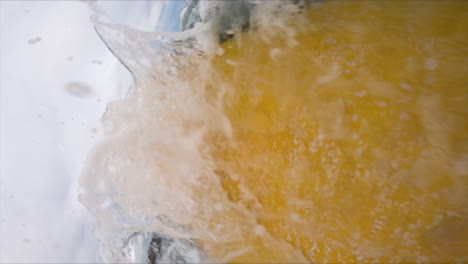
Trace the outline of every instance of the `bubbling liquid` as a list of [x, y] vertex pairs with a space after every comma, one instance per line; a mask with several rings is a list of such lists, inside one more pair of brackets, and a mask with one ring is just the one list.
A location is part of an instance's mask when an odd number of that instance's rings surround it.
[[[468, 258], [465, 248], [468, 243], [468, 127], [468, 22], [459, 18], [468, 16], [468, 5], [462, 2], [378, 1], [325, 1], [306, 5], [277, 2], [250, 3], [248, 30], [240, 23], [228, 29], [210, 21], [204, 21], [181, 33], [162, 34], [141, 32], [124, 26], [98, 24], [97, 31], [112, 51], [133, 74], [136, 85], [124, 99], [110, 104], [103, 119], [106, 137], [91, 153], [83, 178], [81, 199], [99, 219], [103, 260], [115, 262], [143, 262], [150, 258], [151, 237], [143, 234], [155, 234], [171, 238], [184, 262], [277, 262], [293, 263], [316, 262], [467, 262]], [[230, 37], [219, 39], [220, 29]], [[128, 251], [129, 243], [141, 251]]]

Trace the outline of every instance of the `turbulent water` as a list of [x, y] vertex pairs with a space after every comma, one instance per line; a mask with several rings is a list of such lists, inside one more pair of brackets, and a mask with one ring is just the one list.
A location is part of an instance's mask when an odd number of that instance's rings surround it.
[[109, 104], [102, 121], [106, 137], [90, 154], [82, 179], [83, 191], [79, 198], [100, 220], [98, 236], [101, 240], [101, 259], [106, 262], [164, 263], [169, 262], [276, 262], [467, 261], [463, 248], [467, 241], [463, 237], [468, 228], [467, 175], [468, 168], [467, 76], [468, 60], [466, 28], [452, 17], [467, 15], [467, 7], [459, 3], [420, 4], [415, 2], [303, 1], [192, 1], [181, 15], [182, 33], [152, 33], [139, 31], [123, 25], [96, 23], [96, 30], [108, 47], [133, 75], [135, 84], [124, 99]]

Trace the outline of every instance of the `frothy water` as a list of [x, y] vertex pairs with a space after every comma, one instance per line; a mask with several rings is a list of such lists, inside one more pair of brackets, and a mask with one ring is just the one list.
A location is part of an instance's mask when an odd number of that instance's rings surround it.
[[[208, 54], [216, 43], [211, 21], [183, 32], [164, 34], [141, 32], [126, 26], [97, 23], [96, 30], [111, 50], [135, 77], [135, 86], [123, 100], [109, 105], [102, 122], [108, 138], [90, 154], [88, 167], [85, 171], [82, 183], [85, 192], [79, 198], [101, 221], [98, 237], [102, 240], [101, 257], [104, 262], [129, 262], [142, 263], [147, 261], [172, 262], [199, 262], [206, 259], [205, 254], [193, 243], [193, 239], [214, 239], [220, 234], [212, 234], [209, 228], [202, 226], [196, 227], [200, 213], [209, 217], [211, 205], [224, 203], [219, 200], [223, 192], [213, 172], [215, 167], [202, 138], [208, 133], [217, 132], [228, 135], [231, 129], [219, 103], [206, 101], [204, 81], [209, 76]], [[203, 197], [194, 197], [196, 193], [203, 192], [208, 185], [211, 193]]]
[[[321, 169], [304, 161], [316, 153], [327, 153], [321, 160], [326, 176], [316, 178], [317, 186], [326, 181], [338, 183], [339, 166], [351, 171], [337, 146], [348, 139], [361, 145], [366, 135], [361, 128], [373, 125], [356, 113], [347, 119], [347, 113], [352, 104], [347, 98], [331, 99], [335, 95], [332, 88], [322, 88], [334, 83], [346, 86], [350, 82], [342, 78], [363, 61], [358, 57], [344, 68], [337, 54], [335, 62], [317, 69], [315, 79], [310, 79], [310, 91], [294, 90], [287, 92], [273, 89], [271, 97], [262, 86], [277, 86], [265, 77], [270, 74], [252, 66], [252, 72], [243, 71], [242, 59], [236, 60], [233, 45], [272, 45], [264, 57], [259, 56], [257, 60], [282, 64], [285, 54], [299, 58], [294, 52], [301, 48], [303, 35], [315, 32], [306, 15], [306, 9], [321, 8], [322, 2], [304, 1], [192, 1], [181, 16], [183, 31], [176, 33], [152, 33], [139, 31], [126, 26], [97, 22], [96, 30], [108, 47], [133, 75], [135, 83], [125, 98], [109, 104], [102, 121], [105, 132], [104, 140], [90, 153], [81, 184], [83, 189], [80, 199], [101, 222], [97, 234], [101, 241], [101, 259], [106, 262], [162, 263], [169, 262], [228, 262], [250, 254], [269, 254], [272, 260], [287, 262], [311, 262], [317, 251], [330, 252], [330, 247], [344, 247], [339, 239], [324, 245], [314, 241], [328, 241], [324, 237], [345, 225], [338, 219], [334, 227], [326, 227], [328, 211], [323, 211], [324, 223], [318, 215], [311, 223], [303, 219], [320, 206], [320, 201], [333, 198], [335, 188], [346, 194], [342, 185], [311, 187], [307, 192], [320, 194], [314, 203], [300, 195], [293, 197], [295, 213], [279, 209], [277, 215], [288, 214], [288, 220], [296, 224], [289, 226], [283, 222], [269, 224], [270, 219], [283, 221], [285, 216], [274, 216], [264, 208], [281, 208], [282, 198], [268, 200], [268, 191], [258, 194], [252, 186], [284, 184], [284, 191], [308, 185], [310, 180], [297, 178], [305, 171], [315, 175]], [[440, 109], [438, 98], [422, 93], [415, 99], [406, 93], [416, 93], [410, 84], [401, 81], [402, 90], [375, 78], [366, 72], [356, 78], [366, 76], [369, 90], [342, 90], [338, 94], [350, 93], [357, 100], [375, 95], [375, 107], [385, 108], [391, 102], [399, 100], [401, 104], [414, 99], [422, 108], [422, 125], [439, 152], [424, 161], [414, 161], [415, 173], [441, 155], [456, 156], [445, 140], [446, 135], [434, 130], [433, 119], [424, 114], [431, 108]], [[370, 173], [377, 175], [379, 189], [389, 181], [379, 173], [397, 175], [398, 183], [424, 185], [425, 179], [403, 180], [407, 172], [392, 173], [399, 165], [411, 162], [395, 159], [391, 166], [382, 162], [390, 153], [380, 149], [382, 143], [376, 143], [375, 157], [380, 158], [369, 171], [356, 165], [355, 176], [372, 187], [376, 180]], [[389, 255], [388, 251], [377, 249], [367, 241], [358, 244], [360, 234], [355, 233], [353, 254], [370, 258]], [[237, 100], [236, 85], [243, 87], [242, 77], [255, 74], [253, 97]], [[458, 165], [453, 182], [466, 182], [466, 156], [457, 154]], [[297, 67], [288, 65], [300, 79], [283, 80], [299, 87], [308, 79]], [[236, 117], [245, 115], [234, 106], [253, 103], [258, 104], [241, 122]], [[434, 71], [441, 67], [436, 59], [428, 57], [422, 67], [427, 71]], [[365, 163], [369, 151], [366, 146], [356, 145], [357, 160]], [[399, 193], [396, 185], [382, 190], [382, 200], [388, 201], [390, 193]], [[267, 176], [277, 173], [289, 176], [272, 184]], [[249, 145], [265, 147], [265, 155], [254, 155]], [[364, 29], [354, 25], [352, 29], [355, 38], [365, 35]], [[244, 179], [248, 173], [265, 180], [264, 184]], [[454, 204], [462, 204], [460, 214], [466, 214], [466, 199], [457, 200]], [[270, 146], [260, 134], [272, 142], [271, 153], [281, 150], [284, 156], [267, 153]], [[378, 232], [387, 220], [379, 218], [373, 233]], [[310, 114], [321, 127], [315, 131], [308, 119]], [[357, 134], [347, 124], [362, 122]], [[311, 241], [299, 236], [301, 228], [306, 235], [315, 234]], [[411, 113], [400, 112], [397, 116], [409, 121]], [[242, 34], [255, 34], [257, 39], [242, 38]], [[415, 141], [412, 147], [418, 151], [423, 144]], [[324, 39], [323, 43], [333, 44], [334, 39]], [[280, 111], [290, 111], [290, 117]], [[392, 118], [398, 114], [388, 111]], [[316, 138], [306, 143], [305, 138]], [[466, 122], [466, 113], [460, 122]], [[405, 146], [397, 151], [407, 151]], [[319, 65], [320, 61], [309, 64]]]

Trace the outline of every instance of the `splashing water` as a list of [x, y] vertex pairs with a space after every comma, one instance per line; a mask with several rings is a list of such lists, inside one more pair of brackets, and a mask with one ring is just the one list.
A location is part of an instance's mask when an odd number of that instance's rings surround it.
[[467, 83], [468, 55], [467, 22], [455, 18], [468, 16], [468, 6], [458, 2], [400, 2], [280, 1], [193, 1], [182, 16], [183, 33], [147, 33], [124, 26], [98, 22], [96, 30], [109, 48], [134, 76], [135, 85], [125, 98], [110, 104], [102, 120], [106, 137], [90, 154], [82, 180], [83, 192], [79, 199], [100, 219], [101, 258], [107, 262], [302, 262], [361, 262], [468, 261], [468, 256], [464, 250], [468, 235], [468, 142]]

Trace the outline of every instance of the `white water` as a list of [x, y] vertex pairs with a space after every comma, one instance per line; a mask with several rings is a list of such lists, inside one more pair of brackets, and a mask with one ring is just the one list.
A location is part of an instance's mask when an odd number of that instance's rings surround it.
[[[177, 33], [154, 33], [144, 32], [122, 25], [114, 25], [100, 22], [96, 23], [96, 30], [109, 48], [133, 75], [136, 84], [124, 99], [109, 104], [102, 121], [105, 134], [104, 140], [89, 154], [87, 167], [84, 171], [81, 185], [83, 189], [80, 199], [99, 220], [100, 224], [98, 235], [101, 241], [101, 257], [106, 262], [145, 262], [148, 258], [148, 250], [153, 232], [174, 239], [159, 260], [182, 261], [193, 262], [208, 261], [206, 254], [191, 241], [242, 241], [234, 222], [212, 228], [210, 219], [229, 210], [242, 211], [246, 222], [251, 222], [251, 226], [256, 227], [255, 217], [249, 212], [230, 203], [219, 182], [205, 138], [211, 134], [221, 134], [230, 138], [230, 124], [223, 112], [221, 101], [223, 94], [223, 83], [219, 84], [217, 97], [208, 99], [205, 83], [211, 76], [210, 58], [219, 53], [218, 32], [237, 33], [245, 21], [245, 15], [238, 22], [234, 16], [224, 21], [222, 14], [233, 9], [232, 5], [216, 2], [201, 2], [199, 12], [203, 21], [191, 23], [193, 28]], [[263, 4], [262, 11], [253, 16], [257, 26], [267, 24], [268, 13], [277, 8], [277, 3]], [[295, 4], [283, 9], [284, 15], [290, 14], [289, 9], [296, 10]], [[254, 13], [253, 2], [246, 2]], [[225, 259], [216, 259], [211, 261], [229, 261], [229, 256]], [[276, 19], [276, 26], [280, 25], [282, 19]], [[214, 10], [222, 11], [213, 17]]]

